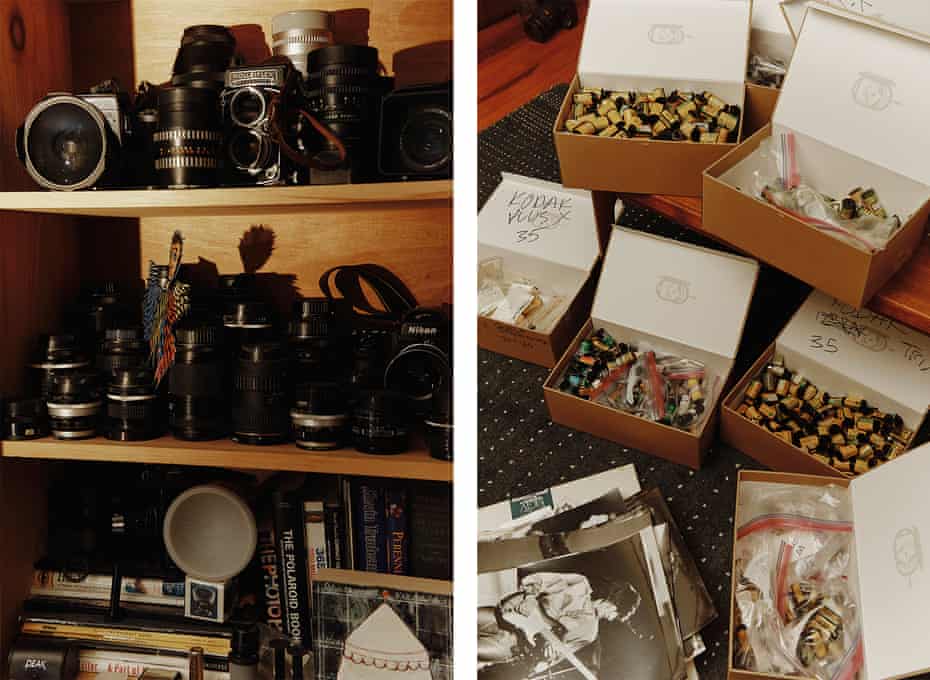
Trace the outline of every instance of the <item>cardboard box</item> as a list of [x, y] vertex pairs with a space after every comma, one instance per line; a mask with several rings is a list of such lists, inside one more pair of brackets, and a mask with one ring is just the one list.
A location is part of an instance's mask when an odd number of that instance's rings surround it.
[[[930, 133], [923, 118], [930, 105], [924, 74], [930, 59], [930, 39], [840, 10], [812, 5], [772, 122], [704, 172], [703, 228], [710, 234], [860, 309], [906, 263], [922, 239], [930, 209]], [[794, 132], [802, 181], [827, 195], [844, 196], [855, 186], [874, 186], [889, 213], [899, 215], [904, 223], [882, 251], [871, 253], [814, 227], [740, 190], [754, 191], [755, 173], [761, 166], [760, 145], [771, 136]], [[857, 45], [854, 50], [838, 50], [836, 45]]]
[[900, 414], [907, 428], [916, 432], [926, 419], [930, 398], [930, 337], [874, 313], [856, 309], [815, 290], [808, 298], [776, 340], [724, 399], [721, 418], [721, 436], [724, 441], [774, 470], [844, 478], [843, 474], [777, 437], [766, 429], [751, 422], [737, 413], [748, 386], [760, 373], [773, 356], [783, 356], [788, 370], [799, 371], [813, 383], [830, 394], [857, 394], [884, 411]]
[[[552, 421], [698, 469], [714, 435], [721, 392], [728, 381], [757, 279], [758, 262], [622, 228], [614, 229], [590, 318], [549, 376], [543, 391]], [[657, 350], [704, 362], [717, 380], [716, 388], [707, 390], [706, 416], [695, 432], [687, 431], [656, 423], [561, 391], [558, 385], [580, 342], [597, 328], [604, 328], [620, 342], [647, 343]]]
[[679, 0], [591, 0], [578, 65], [578, 75], [570, 86], [553, 131], [565, 186], [617, 192], [700, 196], [702, 170], [733, 148], [734, 144], [715, 144], [611, 138], [577, 135], [564, 131], [564, 122], [571, 116], [573, 95], [581, 86], [615, 90], [651, 90], [657, 87], [697, 91], [710, 90], [729, 104], [745, 108], [745, 74], [748, 57], [750, 0], [710, 0], [700, 3], [684, 3]]
[[[863, 667], [858, 677], [874, 679], [910, 677], [930, 670], [930, 648], [926, 643], [926, 632], [930, 617], [926, 604], [930, 599], [930, 579], [923, 569], [924, 558], [919, 537], [930, 535], [930, 513], [926, 491], [930, 486], [930, 445], [920, 448], [864, 477], [850, 481], [824, 477], [755, 471], [741, 471], [738, 476], [733, 555], [736, 555], [736, 530], [747, 521], [741, 512], [747, 483], [792, 484], [811, 486], [839, 485], [849, 488], [852, 512], [854, 550], [850, 564], [851, 580], [859, 594], [858, 605], [862, 630]], [[733, 643], [731, 634], [728, 671], [728, 680], [755, 680], [780, 676], [739, 670], [732, 667]], [[738, 576], [735, 561], [732, 570], [730, 632], [736, 620], [735, 594]]]
[[[780, 0], [753, 0], [752, 9], [750, 44], [750, 56], [755, 54], [772, 59], [777, 59], [789, 65], [793, 54], [795, 41], [781, 6]], [[780, 89], [747, 82], [746, 87], [745, 117], [743, 125], [743, 134], [744, 138], [752, 135], [770, 122], [778, 99]]]
[[[893, 25], [930, 36], [930, 13], [925, 3], [913, 0], [818, 0], [823, 4], [865, 15]], [[792, 35], [796, 41], [801, 32], [805, 13], [810, 0], [784, 0], [781, 5]], [[761, 0], [755, 0], [756, 4]]]
[[[549, 368], [553, 366], [589, 315], [598, 273], [602, 239], [598, 227], [599, 222], [609, 226], [611, 221], [606, 214], [599, 215], [591, 192], [566, 189], [554, 183], [504, 173], [503, 179], [478, 216], [478, 262], [500, 257], [505, 272], [530, 279], [560, 295], [565, 305], [546, 329], [535, 330], [480, 316], [478, 320], [478, 345], [485, 349]], [[610, 235], [605, 229], [603, 239]]]

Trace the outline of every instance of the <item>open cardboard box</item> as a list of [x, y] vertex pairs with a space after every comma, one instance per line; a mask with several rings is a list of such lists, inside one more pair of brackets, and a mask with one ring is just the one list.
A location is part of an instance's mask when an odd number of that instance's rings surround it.
[[[543, 390], [552, 421], [698, 469], [714, 436], [721, 393], [729, 379], [758, 274], [758, 263], [752, 260], [617, 227], [611, 239], [590, 317], [548, 378]], [[562, 392], [558, 386], [581, 341], [597, 328], [604, 328], [619, 342], [647, 344], [660, 353], [670, 353], [705, 363], [710, 375], [716, 376], [716, 386], [707, 387], [706, 415], [693, 432], [658, 423]]]
[[[836, 485], [849, 488], [851, 500], [854, 550], [850, 563], [851, 581], [857, 593], [862, 635], [863, 665], [858, 677], [862, 680], [880, 680], [910, 677], [930, 670], [930, 647], [926, 643], [927, 630], [930, 625], [930, 579], [922, 567], [924, 558], [918, 537], [930, 535], [930, 508], [926, 491], [930, 486], [930, 445], [926, 445], [861, 478], [849, 481], [817, 476], [742, 470], [738, 475], [736, 506], [734, 517], [734, 557], [737, 529], [747, 521], [742, 512], [748, 483], [818, 486]], [[782, 676], [733, 669], [733, 639], [730, 635], [728, 680], [757, 680]], [[737, 570], [734, 560], [732, 570], [730, 632], [735, 628]]]
[[[868, 16], [884, 22], [930, 36], [930, 13], [924, 2], [912, 0], [818, 0], [823, 4]], [[795, 39], [800, 35], [805, 13], [811, 0], [783, 0], [781, 4], [791, 32]], [[755, 0], [756, 4], [761, 0]]]
[[[910, 259], [924, 233], [930, 209], [930, 134], [925, 121], [930, 102], [925, 75], [930, 58], [930, 39], [825, 5], [811, 5], [772, 122], [704, 172], [703, 227], [708, 233], [860, 309]], [[831, 196], [845, 196], [854, 186], [875, 187], [889, 214], [898, 214], [904, 223], [881, 252], [870, 253], [803, 222], [751, 195], [761, 163], [759, 146], [770, 137], [793, 130], [802, 181]], [[839, 45], [855, 45], [856, 49], [838, 49]]]
[[[702, 170], [733, 148], [736, 143], [718, 144], [610, 138], [578, 135], [564, 131], [564, 121], [572, 116], [573, 96], [582, 86], [612, 90], [652, 90], [657, 87], [693, 91], [709, 90], [729, 104], [745, 108], [745, 74], [748, 57], [750, 0], [709, 0], [699, 3], [676, 0], [592, 0], [589, 7], [576, 77], [570, 86], [554, 127], [554, 138], [560, 162], [563, 183], [567, 186], [617, 192], [700, 196]], [[742, 121], [737, 141], [742, 138]]]
[[[753, 0], [750, 39], [750, 57], [755, 54], [771, 59], [776, 59], [790, 65], [795, 41], [782, 9], [780, 0]], [[746, 94], [745, 119], [743, 126], [743, 134], [746, 138], [761, 129], [770, 122], [777, 102], [780, 89], [773, 87], [761, 85], [746, 81]]]
[[748, 386], [760, 373], [773, 356], [783, 356], [788, 370], [799, 371], [815, 385], [831, 394], [855, 394], [884, 411], [900, 414], [907, 428], [917, 433], [925, 421], [930, 403], [930, 337], [874, 313], [851, 307], [816, 290], [807, 299], [776, 340], [724, 399], [721, 418], [721, 434], [724, 441], [774, 470], [844, 478], [843, 474], [736, 413]]
[[598, 224], [611, 225], [606, 196], [595, 199], [590, 192], [568, 189], [554, 183], [503, 173], [502, 181], [478, 215], [478, 262], [501, 257], [504, 272], [531, 279], [564, 299], [561, 311], [545, 329], [535, 330], [480, 316], [478, 320], [478, 345], [486, 349], [548, 368], [554, 365], [588, 316], [595, 289], [601, 252], [609, 233], [608, 229], [599, 230]]

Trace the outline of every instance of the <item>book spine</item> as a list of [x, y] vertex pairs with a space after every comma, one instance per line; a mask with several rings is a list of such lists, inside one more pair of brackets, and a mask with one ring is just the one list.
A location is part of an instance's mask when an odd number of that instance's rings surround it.
[[387, 546], [385, 540], [385, 526], [386, 522], [383, 489], [368, 483], [360, 483], [355, 488], [354, 498], [356, 509], [354, 530], [356, 545], [355, 568], [362, 571], [387, 573]]
[[397, 487], [389, 487], [385, 491], [386, 533], [388, 566], [387, 573], [397, 575], [407, 575], [409, 570], [408, 566], [409, 552], [409, 537], [407, 511], [407, 494], [405, 489]]
[[344, 559], [344, 530], [342, 525], [343, 515], [341, 506], [337, 505], [327, 505], [324, 510], [327, 552], [327, 562], [332, 568], [339, 569], [345, 568]]
[[[69, 592], [73, 591], [105, 593], [108, 597], [113, 577], [105, 574], [86, 574], [78, 576], [59, 571], [35, 570], [33, 577], [33, 588], [49, 591]], [[154, 598], [179, 599], [183, 605], [185, 585], [183, 581], [179, 582], [167, 581], [160, 579], [123, 577], [122, 582], [122, 592], [124, 596], [142, 595]]]
[[355, 560], [356, 550], [356, 537], [354, 533], [353, 503], [353, 499], [351, 491], [351, 482], [347, 479], [343, 479], [341, 486], [342, 526], [345, 532], [344, 568], [351, 570], [360, 569]]
[[275, 630], [283, 632], [284, 628], [277, 546], [273, 524], [271, 516], [265, 516], [260, 519], [257, 547], [257, 557], [262, 578], [263, 617], [266, 623]]
[[305, 501], [303, 505], [304, 509], [304, 517], [305, 539], [308, 570], [308, 577], [311, 583], [318, 571], [328, 567], [326, 551], [326, 541], [324, 519], [324, 506], [322, 501]]
[[284, 631], [293, 643], [305, 647], [309, 645], [309, 590], [307, 580], [306, 550], [304, 546], [302, 523], [303, 515], [302, 506], [297, 505], [289, 494], [277, 491], [273, 495], [275, 533], [277, 542], [283, 611]]
[[[69, 589], [65, 591], [33, 587], [30, 590], [30, 596], [58, 600], [104, 601], [108, 594], [98, 590], [91, 590]], [[120, 600], [127, 603], [158, 605], [168, 607], [184, 608], [184, 598], [169, 598], [157, 596], [142, 595], [134, 593], [123, 593]]]
[[[109, 643], [98, 643], [94, 645], [84, 645], [80, 647], [79, 660], [90, 663], [117, 662], [127, 664], [152, 664], [168, 667], [175, 667], [186, 670], [189, 668], [189, 651], [179, 652], [170, 652], [162, 649], [158, 650], [146, 650], [142, 648]], [[204, 668], [217, 674], [222, 677], [228, 677], [229, 671], [229, 664], [228, 657], [223, 657], [204, 655]]]
[[[83, 673], [112, 673], [131, 678], [137, 678], [146, 670], [159, 670], [179, 673], [182, 680], [189, 680], [189, 663], [184, 657], [174, 657], [127, 653], [112, 651], [101, 653], [96, 650], [83, 649], [79, 651], [79, 671]], [[223, 671], [207, 668], [205, 663], [204, 680], [228, 680], [229, 676], [228, 670]]]
[[79, 624], [58, 623], [45, 620], [31, 620], [27, 618], [22, 622], [21, 631], [24, 635], [41, 636], [76, 641], [113, 643], [138, 647], [148, 650], [157, 650], [161, 649], [178, 652], [185, 652], [196, 646], [203, 647], [205, 654], [223, 657], [228, 656], [231, 648], [229, 639], [205, 636], [196, 634], [161, 632]]
[[408, 490], [408, 518], [410, 539], [409, 550], [409, 575], [424, 578], [452, 580], [452, 535], [451, 486], [446, 483], [418, 483]]

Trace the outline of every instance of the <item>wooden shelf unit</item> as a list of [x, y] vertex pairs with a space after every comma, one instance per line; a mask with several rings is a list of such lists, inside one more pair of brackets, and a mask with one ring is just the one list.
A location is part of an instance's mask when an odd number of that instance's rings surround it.
[[305, 472], [452, 482], [452, 464], [432, 458], [421, 443], [408, 452], [390, 456], [378, 456], [360, 453], [352, 449], [322, 452], [312, 452], [299, 449], [294, 443], [259, 447], [238, 444], [230, 440], [207, 442], [185, 442], [166, 436], [156, 440], [144, 442], [115, 442], [102, 438], [70, 442], [47, 438], [33, 441], [3, 442], [1, 455], [6, 458], [132, 463], [163, 464], [255, 470]]
[[237, 215], [254, 216], [308, 212], [333, 208], [357, 208], [362, 205], [376, 209], [379, 204], [395, 204], [450, 201], [452, 197], [452, 184], [450, 180], [316, 186], [225, 188], [178, 190], [155, 189], [147, 190], [131, 190], [123, 189], [58, 192], [39, 191], [7, 192], [0, 194], [0, 207], [5, 210], [38, 213], [86, 216], [138, 218], [152, 217], [219, 216]]
[[[336, 264], [377, 263], [396, 273], [424, 305], [438, 305], [452, 300], [452, 182], [444, 181], [343, 186], [141, 191], [120, 190], [56, 193], [38, 191], [14, 155], [11, 135], [38, 99], [53, 91], [83, 92], [105, 78], [116, 77], [125, 88], [143, 80], [166, 82], [184, 27], [204, 22], [234, 26], [247, 60], [258, 61], [269, 53], [271, 16], [308, 5], [297, 0], [211, 0], [195, 3], [184, 0], [32, 0], [4, 5], [13, 30], [3, 36], [0, 78], [5, 88], [0, 117], [0, 265], [0, 396], [20, 393], [28, 354], [37, 334], [59, 330], [64, 305], [75, 299], [83, 283], [110, 280], [136, 285], [146, 275], [150, 261], [167, 262], [170, 235], [178, 228], [185, 236], [184, 262], [215, 274], [243, 272], [240, 242], [260, 230], [269, 254], [258, 272], [284, 281], [282, 305], [297, 295], [319, 295], [318, 277]], [[148, 443], [120, 444], [100, 439], [77, 443], [52, 441], [0, 442], [0, 543], [6, 548], [0, 566], [0, 666], [5, 667], [22, 601], [27, 597], [35, 560], [43, 554], [47, 530], [47, 493], [52, 467], [62, 460], [165, 463], [271, 471], [314, 472], [397, 477], [452, 482], [452, 464], [430, 458], [421, 445], [408, 454], [386, 458], [345, 451], [306, 454], [292, 445], [265, 448], [240, 446], [228, 441], [190, 445], [167, 438]], [[330, 0], [320, 7], [336, 11], [336, 41], [378, 46], [382, 63], [399, 85], [448, 79], [451, 74], [452, 0]]]

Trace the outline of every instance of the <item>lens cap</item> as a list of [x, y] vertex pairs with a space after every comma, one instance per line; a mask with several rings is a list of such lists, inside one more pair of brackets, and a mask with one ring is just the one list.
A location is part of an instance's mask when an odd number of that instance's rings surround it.
[[33, 109], [26, 121], [25, 144], [30, 174], [44, 187], [55, 189], [79, 189], [89, 187], [98, 181], [103, 174], [106, 166], [107, 140], [107, 124], [98, 109], [80, 98], [70, 95], [57, 95], [42, 102]]

